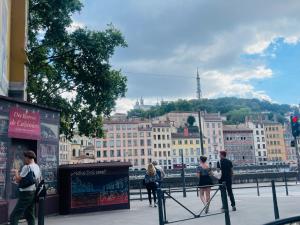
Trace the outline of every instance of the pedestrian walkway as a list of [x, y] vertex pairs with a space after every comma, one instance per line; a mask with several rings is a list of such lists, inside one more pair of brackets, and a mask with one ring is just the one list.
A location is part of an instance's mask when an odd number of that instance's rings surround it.
[[[150, 208], [147, 201], [131, 201], [131, 210], [124, 210], [72, 215], [47, 217], [45, 223], [47, 225], [121, 225], [158, 225], [158, 208]], [[259, 225], [274, 220], [274, 215], [271, 188], [263, 188], [260, 190], [261, 196], [257, 197], [256, 189], [244, 189], [234, 190], [236, 196], [238, 211], [236, 212], [230, 212], [230, 214], [232, 225]], [[289, 188], [289, 196], [285, 196], [285, 187], [277, 187], [277, 193], [280, 216], [282, 218], [300, 215], [300, 185]], [[190, 215], [175, 203], [171, 200], [167, 200], [167, 217], [169, 221], [175, 220], [183, 218], [188, 218]], [[224, 225], [224, 216], [222, 213], [221, 215], [208, 217], [184, 222], [180, 222], [180, 225], [197, 225], [201, 224], [218, 225]], [[196, 193], [189, 193], [185, 200], [179, 192], [174, 196], [196, 212], [200, 211], [202, 205], [196, 195]], [[215, 200], [212, 202], [211, 209], [212, 212], [216, 212], [220, 210], [221, 206], [220, 196], [217, 196]]]

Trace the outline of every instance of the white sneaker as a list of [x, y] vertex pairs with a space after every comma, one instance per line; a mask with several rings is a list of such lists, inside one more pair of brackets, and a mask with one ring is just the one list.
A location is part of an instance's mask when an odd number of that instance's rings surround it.
[[155, 202], [154, 207], [157, 207], [157, 204]]

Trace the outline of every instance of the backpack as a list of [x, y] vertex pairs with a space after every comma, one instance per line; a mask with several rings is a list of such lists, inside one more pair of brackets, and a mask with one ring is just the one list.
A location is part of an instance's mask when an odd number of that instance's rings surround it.
[[42, 179], [36, 186], [36, 190], [35, 195], [37, 203], [38, 202], [40, 198], [45, 198], [47, 194], [47, 188], [46, 188], [44, 180]]
[[29, 171], [25, 177], [22, 177], [22, 178], [19, 184], [19, 188], [23, 188], [21, 189], [29, 187], [37, 183], [37, 180], [33, 171], [31, 169], [29, 165], [28, 168], [29, 166]]
[[160, 170], [158, 169], [156, 169], [157, 177], [158, 177], [158, 181], [162, 181], [162, 174]]

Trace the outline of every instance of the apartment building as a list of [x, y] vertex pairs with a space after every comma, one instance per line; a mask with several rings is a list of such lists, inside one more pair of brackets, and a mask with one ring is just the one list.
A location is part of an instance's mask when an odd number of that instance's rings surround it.
[[224, 136], [224, 142], [225, 148], [228, 154], [228, 159], [229, 159], [236, 165], [250, 165], [255, 164], [255, 154], [254, 145], [253, 134], [253, 130], [246, 127], [242, 125], [243, 126], [233, 125], [226, 125], [228, 126], [224, 126], [223, 130]]
[[264, 121], [264, 125], [266, 136], [267, 149], [268, 161], [273, 164], [278, 164], [283, 162], [286, 161], [286, 153], [285, 146], [284, 133], [284, 129], [283, 125], [277, 122], [269, 121]]
[[198, 165], [199, 157], [201, 156], [200, 139], [200, 135], [197, 133], [189, 133], [187, 129], [187, 127], [184, 132], [185, 133], [172, 133], [172, 150], [171, 154], [173, 166], [173, 168], [177, 168], [181, 167], [182, 161], [182, 155], [183, 153], [183, 158], [184, 162], [183, 162], [186, 166], [188, 168], [193, 168], [197, 166]]
[[257, 165], [267, 165], [268, 163], [267, 149], [266, 138], [265, 130], [264, 125], [262, 122], [246, 121], [246, 126], [251, 129], [253, 130], [253, 135], [255, 152], [256, 162]]
[[152, 158], [154, 159], [165, 169], [172, 169], [173, 167], [172, 159], [171, 154], [171, 143], [172, 145], [171, 136], [172, 132], [174, 128], [168, 123], [153, 123], [152, 126], [152, 139], [153, 145], [152, 143], [154, 157]]
[[100, 139], [96, 137], [94, 140], [96, 161], [100, 162], [115, 161], [128, 162], [132, 163], [134, 169], [145, 168], [148, 163], [151, 162], [152, 152], [152, 133], [151, 135], [152, 130], [151, 123], [143, 121], [129, 120], [123, 120], [121, 121], [114, 120], [110, 121], [105, 121], [104, 126], [105, 133], [105, 137]]
[[223, 120], [220, 114], [221, 113], [209, 113], [203, 112], [201, 116], [203, 117], [202, 129], [204, 137], [205, 145], [204, 149], [204, 153], [212, 163], [214, 167], [216, 165], [219, 158], [219, 152], [223, 150], [224, 150], [223, 126], [222, 122]]
[[293, 140], [294, 142], [294, 138], [292, 134], [291, 127], [289, 123], [288, 123], [284, 125], [284, 138], [286, 154], [286, 159], [289, 164], [297, 164], [297, 155], [295, 146], [292, 146], [291, 144]]
[[71, 157], [72, 153], [71, 148], [72, 150], [71, 142], [64, 136], [66, 135], [60, 135], [59, 146], [59, 165], [71, 164]]

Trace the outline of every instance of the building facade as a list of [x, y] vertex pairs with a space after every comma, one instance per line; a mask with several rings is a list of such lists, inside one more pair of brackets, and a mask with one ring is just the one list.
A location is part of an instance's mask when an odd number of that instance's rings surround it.
[[59, 165], [63, 165], [70, 164], [71, 162], [72, 151], [70, 150], [72, 149], [71, 142], [64, 136], [66, 135], [60, 135], [59, 146]]
[[172, 150], [171, 154], [173, 166], [173, 168], [180, 168], [182, 163], [182, 153], [183, 155], [183, 162], [187, 168], [194, 168], [198, 165], [199, 161], [199, 157], [201, 156], [200, 139], [199, 140], [200, 136], [201, 135], [193, 133], [186, 132], [182, 133], [172, 133]]
[[253, 135], [253, 131], [250, 129], [244, 126], [228, 125], [229, 126], [224, 126], [223, 130], [224, 134], [224, 140], [225, 150], [227, 151], [228, 155], [228, 159], [232, 160], [233, 164], [238, 165], [252, 165], [256, 163], [255, 156], [254, 144]]
[[170, 112], [162, 116], [153, 119], [162, 122], [167, 122], [171, 124], [173, 126], [177, 128], [182, 128], [186, 126], [188, 117], [192, 115], [195, 119], [195, 126], [199, 126], [199, 120], [198, 113], [196, 112], [181, 112], [173, 111], [175, 112]]
[[217, 162], [219, 158], [219, 152], [223, 150], [224, 150], [223, 126], [223, 121], [221, 116], [220, 113], [202, 113], [203, 121], [202, 125], [202, 129], [204, 137], [205, 146], [204, 150], [204, 154], [208, 157], [208, 160], [212, 162], [213, 166], [216, 166]]
[[264, 121], [264, 125], [266, 136], [267, 149], [268, 153], [267, 152], [268, 157], [268, 161], [272, 164], [278, 164], [283, 162], [286, 161], [286, 153], [284, 135], [284, 129], [283, 125], [277, 122], [269, 121]]
[[286, 154], [286, 159], [289, 164], [293, 164], [296, 165], [297, 163], [297, 158], [296, 147], [294, 146], [292, 146], [292, 141], [294, 141], [294, 137], [293, 137], [290, 124], [285, 124], [284, 129], [284, 138]]
[[257, 165], [266, 165], [268, 164], [267, 147], [265, 130], [264, 125], [262, 122], [258, 122], [246, 121], [246, 126], [251, 129], [253, 130], [254, 146], [255, 150], [256, 162]]
[[152, 137], [153, 143], [152, 148], [153, 146], [153, 152], [154, 156], [153, 159], [155, 159], [159, 164], [161, 166], [165, 169], [172, 169], [173, 165], [171, 155], [171, 143], [172, 145], [171, 137], [172, 131], [174, 131], [172, 127], [169, 123], [153, 123], [152, 126]]
[[105, 134], [105, 138], [97, 139], [99, 138], [94, 139], [96, 161], [101, 162], [116, 161], [125, 162], [129, 162], [133, 165], [133, 169], [145, 168], [147, 164], [151, 162], [152, 158], [152, 130], [151, 123], [143, 121], [131, 121], [127, 120], [125, 121], [106, 121], [104, 124]]

